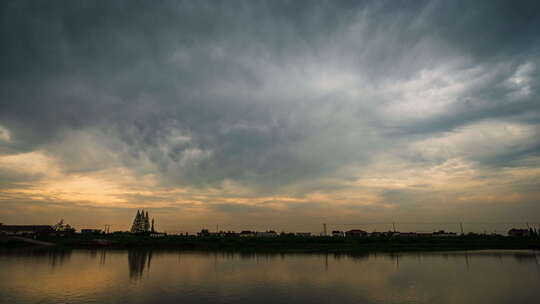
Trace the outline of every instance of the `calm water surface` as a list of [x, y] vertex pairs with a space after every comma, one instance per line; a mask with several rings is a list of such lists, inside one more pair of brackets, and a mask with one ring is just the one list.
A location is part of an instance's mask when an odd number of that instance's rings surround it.
[[351, 255], [267, 254], [244, 254], [204, 253], [146, 250], [127, 251], [117, 250], [75, 250], [69, 251], [47, 250], [0, 252], [0, 303], [540, 303], [540, 284], [539, 251], [483, 251], [424, 253]]

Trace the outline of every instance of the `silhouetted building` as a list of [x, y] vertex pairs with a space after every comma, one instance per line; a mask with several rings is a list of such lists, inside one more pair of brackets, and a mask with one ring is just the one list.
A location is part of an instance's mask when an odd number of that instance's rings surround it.
[[143, 210], [141, 212], [137, 209], [137, 213], [134, 219], [133, 224], [131, 230], [132, 233], [140, 233], [154, 231], [154, 219], [152, 219], [152, 224], [150, 227], [150, 222], [148, 213]]
[[52, 226], [48, 225], [0, 225], [0, 234], [25, 236], [26, 235], [43, 235], [54, 234], [55, 232]]
[[254, 234], [258, 237], [277, 237], [278, 235], [275, 231], [271, 230], [264, 232], [257, 232]]
[[511, 237], [527, 237], [531, 236], [530, 230], [528, 229], [517, 229], [513, 228], [508, 231], [508, 235]]
[[102, 230], [100, 229], [81, 229], [81, 234], [101, 234], [102, 232]]
[[57, 235], [62, 235], [71, 234], [75, 233], [75, 228], [68, 224], [64, 224], [64, 220], [62, 218], [58, 223], [51, 227], [57, 232]]
[[332, 236], [335, 237], [344, 237], [345, 235], [343, 231], [335, 230], [333, 231], [332, 232]]
[[365, 237], [369, 234], [367, 232], [359, 229], [354, 229], [350, 230], [345, 233], [347, 237]]
[[256, 233], [252, 231], [246, 230], [242, 231], [241, 231], [239, 235], [241, 237], [255, 237], [256, 235]]

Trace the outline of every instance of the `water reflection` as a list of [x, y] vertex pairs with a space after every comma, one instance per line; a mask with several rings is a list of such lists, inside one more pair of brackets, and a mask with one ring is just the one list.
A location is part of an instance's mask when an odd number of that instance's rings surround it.
[[331, 303], [511, 303], [540, 303], [540, 296], [537, 292], [540, 282], [538, 253], [534, 251], [487, 251], [339, 254], [309, 254], [205, 252], [146, 250], [48, 250], [0, 251], [0, 303], [86, 303], [90, 302], [103, 303], [169, 303], [188, 302], [211, 303], [247, 303], [260, 302], [263, 298], [265, 303]]
[[0, 250], [0, 258], [24, 259], [27, 260], [47, 261], [48, 265], [52, 268], [61, 267], [65, 263], [69, 261], [72, 255], [72, 250], [68, 249], [57, 248], [41, 247], [34, 248], [28, 248], [12, 250]]
[[139, 279], [142, 277], [145, 270], [149, 271], [150, 269], [152, 258], [152, 250], [128, 250], [128, 256], [129, 274], [131, 279]]

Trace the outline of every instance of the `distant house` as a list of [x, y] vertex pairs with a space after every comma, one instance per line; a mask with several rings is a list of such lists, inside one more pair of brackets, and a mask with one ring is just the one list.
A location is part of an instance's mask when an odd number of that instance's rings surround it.
[[453, 232], [445, 232], [444, 230], [440, 230], [440, 231], [432, 233], [432, 236], [437, 237], [453, 237], [457, 236], [457, 234]]
[[333, 231], [332, 232], [332, 236], [335, 237], [344, 237], [345, 235], [345, 233], [343, 231], [335, 230]]
[[81, 234], [101, 234], [102, 232], [102, 230], [100, 229], [81, 229]]
[[271, 230], [264, 232], [257, 232], [254, 234], [258, 237], [277, 237], [278, 235], [275, 231]]
[[32, 235], [44, 235], [53, 234], [56, 232], [51, 225], [0, 225], [0, 234], [9, 235], [27, 236]]
[[345, 233], [347, 237], [365, 237], [369, 234], [367, 232], [359, 229], [354, 229], [350, 230]]
[[223, 231], [215, 232], [211, 232], [207, 229], [202, 229], [201, 231], [196, 234], [200, 237], [222, 237], [231, 236], [235, 234], [234, 232], [230, 231], [229, 232]]
[[530, 237], [531, 235], [530, 230], [528, 229], [519, 229], [513, 228], [508, 231], [508, 236], [513, 237]]
[[76, 229], [72, 227], [72, 226], [68, 224], [64, 224], [64, 220], [62, 218], [58, 223], [53, 226], [52, 226], [58, 236], [70, 235], [74, 233], [75, 233]]
[[255, 237], [256, 235], [256, 233], [252, 231], [246, 230], [242, 231], [241, 231], [239, 235], [241, 237]]

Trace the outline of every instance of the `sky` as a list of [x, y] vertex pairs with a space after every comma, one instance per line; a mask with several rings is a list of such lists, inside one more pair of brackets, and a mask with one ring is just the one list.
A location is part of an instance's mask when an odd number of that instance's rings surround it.
[[[455, 222], [465, 222], [468, 230], [505, 229], [501, 223], [540, 223], [540, 2], [534, 1], [88, 1], [0, 1], [0, 222], [7, 224], [53, 224], [61, 218], [79, 229], [112, 224], [112, 230], [128, 230], [138, 208], [148, 210], [158, 229], [171, 232], [192, 232], [205, 228], [231, 230], [266, 229], [321, 232], [323, 223], [329, 223], [329, 229], [362, 228], [369, 230], [389, 230], [388, 223], [399, 222], [402, 230], [456, 229]], [[488, 227], [480, 223], [498, 223]]]

